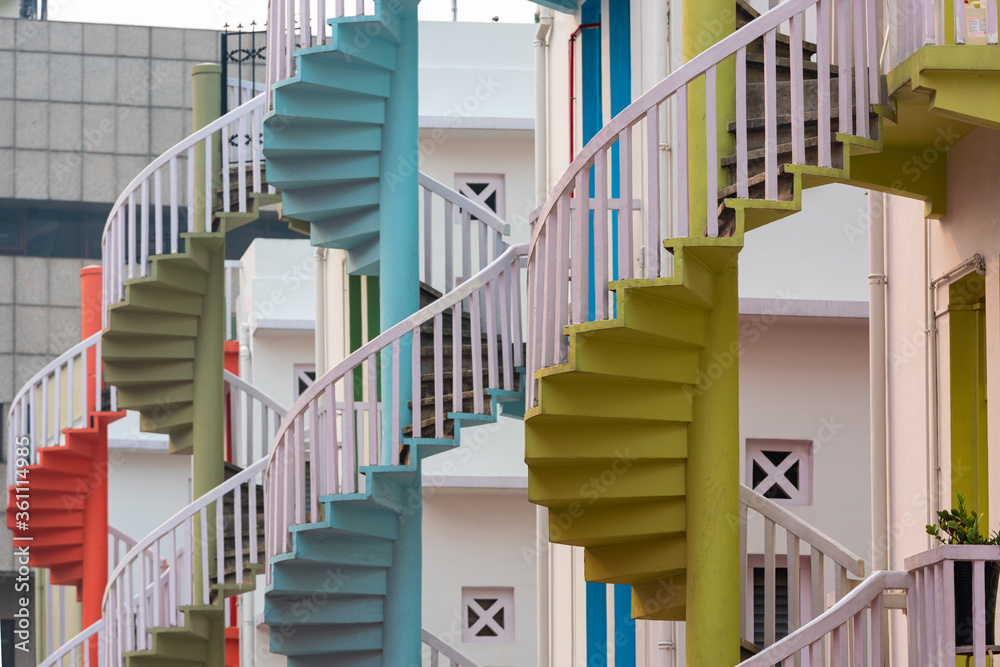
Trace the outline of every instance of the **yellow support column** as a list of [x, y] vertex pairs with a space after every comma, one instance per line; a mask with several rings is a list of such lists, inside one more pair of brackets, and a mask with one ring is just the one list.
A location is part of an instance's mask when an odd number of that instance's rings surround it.
[[[689, 428], [686, 493], [687, 576], [686, 623], [687, 664], [693, 666], [731, 666], [740, 662], [740, 583], [739, 530], [732, 519], [739, 516], [739, 400], [738, 343], [738, 256], [735, 252], [729, 264], [717, 279], [718, 304], [711, 316], [708, 344], [701, 354], [701, 374], [717, 363], [724, 371], [716, 378], [714, 373], [702, 378], [701, 393], [694, 401], [692, 422]], [[694, 237], [703, 236], [707, 227], [705, 155], [706, 133], [705, 80], [693, 82], [688, 95], [689, 162], [677, 167], [689, 169], [689, 234]], [[736, 30], [735, 0], [702, 0], [683, 4], [683, 57], [686, 62]], [[720, 156], [735, 153], [735, 144], [727, 126], [735, 119], [735, 58], [730, 58], [717, 67], [716, 127], [707, 129], [715, 132]], [[728, 183], [728, 175], [719, 167], [717, 158], [713, 167], [719, 171], [719, 183]]]
[[[193, 498], [201, 497], [225, 481], [223, 402], [224, 334], [224, 241], [220, 233], [219, 238], [198, 240], [212, 253], [206, 291], [203, 296], [198, 336], [195, 342], [194, 383], [195, 391], [194, 404], [192, 469]], [[193, 91], [193, 124], [196, 131], [217, 119], [221, 108], [221, 66], [209, 63], [192, 67]], [[194, 228], [196, 232], [213, 232], [207, 223], [210, 201], [205, 192], [206, 161], [203, 144], [199, 144], [195, 157], [196, 195]], [[221, 602], [217, 604], [219, 613], [205, 616], [209, 630], [209, 646], [205, 661], [206, 667], [224, 667], [225, 651], [224, 620]], [[215, 568], [216, 540], [215, 528], [217, 507], [210, 507], [206, 513], [209, 561], [199, 566]], [[213, 137], [212, 149], [213, 193], [221, 184], [221, 137]], [[199, 571], [195, 579], [195, 598], [207, 606], [212, 591], [203, 590], [203, 577]], [[195, 535], [200, 535], [200, 517], [195, 517]]]
[[[706, 148], [705, 119], [706, 115], [705, 94], [705, 81], [703, 76], [688, 86], [688, 155], [690, 236], [702, 236], [706, 227], [706, 181], [704, 171]], [[736, 0], [700, 0], [683, 2], [683, 35], [682, 52], [685, 63], [735, 31], [736, 21]], [[718, 65], [716, 72], [716, 112], [717, 116], [716, 135], [719, 155], [735, 155], [735, 140], [728, 127], [736, 118], [735, 81], [735, 57], [730, 57]], [[717, 158], [718, 183], [728, 183], [728, 172], [720, 166]]]

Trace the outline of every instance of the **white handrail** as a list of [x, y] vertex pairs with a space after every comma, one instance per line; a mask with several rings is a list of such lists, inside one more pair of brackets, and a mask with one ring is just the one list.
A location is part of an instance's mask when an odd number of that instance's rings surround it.
[[[266, 468], [269, 459], [261, 459], [179, 511], [142, 539], [129, 551], [111, 574], [102, 602], [102, 615], [107, 629], [104, 665], [120, 665], [126, 652], [150, 648], [150, 629], [158, 627], [177, 627], [184, 622], [180, 609], [185, 606], [210, 604], [212, 578], [217, 582], [225, 580], [225, 541], [227, 529], [231, 529], [235, 550], [235, 581], [242, 581], [249, 565], [258, 563], [258, 554], [262, 546], [257, 529], [257, 478]], [[233, 511], [232, 525], [228, 525], [223, 510], [224, 503], [231, 495]], [[247, 485], [247, 516], [242, 509], [242, 486]], [[150, 556], [153, 564], [167, 560], [167, 568], [145, 567]], [[215, 553], [209, 553], [210, 530], [215, 542]], [[215, 513], [215, 526], [209, 526], [209, 510]], [[146, 600], [134, 602], [139, 592], [146, 592]], [[244, 562], [244, 541], [247, 545], [248, 560]], [[196, 516], [199, 520], [200, 532], [196, 534]]]
[[[275, 83], [295, 74], [294, 50], [327, 44], [332, 39], [332, 28], [329, 23], [330, 19], [349, 17], [362, 17], [367, 15], [364, 0], [269, 0], [266, 58], [266, 82], [269, 96], [270, 87]], [[392, 18], [391, 12], [381, 12], [382, 0], [374, 0], [374, 13], [388, 19]]]
[[[97, 333], [76, 344], [38, 371], [16, 394], [9, 408], [7, 426], [7, 486], [13, 485], [19, 466], [38, 463], [38, 449], [61, 445], [61, 432], [63, 428], [81, 427], [86, 424], [88, 413], [88, 392], [93, 390], [97, 405], [94, 409], [100, 409], [103, 380], [103, 366], [90, 360], [100, 358], [101, 334]], [[111, 410], [116, 409], [116, 390], [111, 387]], [[88, 386], [88, 371], [94, 373], [94, 385]], [[28, 456], [17, 456], [18, 451], [27, 448]], [[22, 441], [26, 436], [29, 442]]]
[[865, 560], [851, 551], [832, 538], [780, 505], [747, 487], [741, 483], [740, 488], [740, 500], [742, 505], [753, 510], [810, 545], [817, 548], [835, 563], [843, 567], [854, 576], [863, 577], [865, 572]]
[[422, 629], [421, 633], [422, 639], [422, 643], [430, 648], [431, 653], [430, 658], [430, 667], [439, 667], [439, 658], [443, 657], [450, 661], [449, 663], [451, 667], [481, 667], [475, 661], [459, 651], [456, 647], [448, 644], [425, 629]]
[[79, 664], [78, 651], [82, 653], [82, 667], [92, 667], [90, 663], [90, 651], [83, 645], [96, 635], [98, 644], [102, 644], [104, 622], [101, 618], [69, 640], [63, 645], [39, 663], [38, 667], [55, 667], [62, 664], [67, 655], [70, 659], [69, 666], [75, 667]]
[[[785, 544], [783, 551], [786, 563], [788, 611], [786, 615], [789, 631], [794, 631], [802, 621], [807, 622], [823, 613], [823, 603], [828, 592], [840, 600], [849, 590], [848, 574], [863, 578], [865, 570], [863, 559], [778, 504], [740, 484], [741, 602], [741, 626], [748, 634], [753, 632], [753, 608], [762, 602], [754, 599], [755, 587], [748, 561], [749, 510], [753, 510], [762, 519], [763, 537], [763, 627], [764, 633], [762, 647], [775, 643], [777, 627], [777, 560], [780, 553], [776, 545]], [[800, 609], [800, 560], [804, 545], [809, 556], [809, 570], [812, 605], [810, 609]], [[828, 589], [826, 573], [828, 565], [832, 565], [832, 588]], [[780, 526], [784, 532], [784, 540], [778, 539], [777, 530]]]
[[[826, 664], [819, 662], [820, 657], [825, 660], [823, 641], [828, 636], [833, 657], [832, 665], [847, 664], [848, 655], [854, 655], [856, 662], [851, 664], [870, 665], [881, 665], [882, 656], [881, 649], [881, 595], [888, 590], [910, 590], [913, 579], [911, 573], [894, 571], [878, 571], [873, 574], [826, 612], [793, 633], [740, 664], [739, 667], [770, 667], [794, 656], [801, 651], [809, 650], [816, 661], [809, 664]], [[870, 638], [870, 644], [864, 638]]]
[[233, 463], [244, 464], [249, 461], [256, 461], [266, 457], [268, 448], [273, 437], [286, 413], [285, 409], [274, 399], [258, 388], [228, 371], [224, 371], [224, 381], [229, 393], [229, 422], [227, 426], [231, 435]]
[[[446, 414], [466, 412], [463, 379], [468, 377], [472, 385], [472, 408], [478, 414], [484, 414], [484, 389], [491, 388], [514, 390], [514, 369], [524, 364], [521, 358], [520, 258], [528, 251], [525, 244], [510, 247], [489, 266], [440, 299], [393, 326], [348, 356], [315, 382], [291, 408], [275, 436], [265, 477], [270, 516], [276, 520], [269, 524], [267, 551], [268, 568], [272, 557], [286, 551], [290, 526], [305, 522], [307, 514], [317, 516], [319, 496], [364, 491], [365, 481], [360, 469], [366, 465], [398, 465], [403, 425], [412, 420], [412, 437], [445, 437]], [[422, 390], [420, 329], [430, 324], [434, 350], [433, 392]], [[470, 364], [461, 352], [453, 353], [447, 366], [443, 356], [446, 344], [459, 351], [463, 343], [463, 317], [468, 312], [469, 340], [475, 342]], [[415, 417], [399, 399], [403, 368], [409, 369]], [[389, 382], [382, 376], [383, 405], [381, 411], [370, 408], [378, 403], [378, 360], [392, 368]], [[360, 375], [360, 392], [369, 405], [364, 423], [357, 423], [355, 376]], [[430, 434], [422, 433], [423, 406], [434, 409]], [[446, 340], [443, 321], [445, 312], [453, 319], [450, 335]], [[448, 392], [452, 395], [446, 406], [445, 369], [452, 371]], [[400, 360], [407, 344], [408, 365]], [[487, 359], [484, 365], [483, 341], [485, 337]], [[281, 496], [280, 510], [274, 502]], [[306, 485], [307, 467], [311, 482]]]
[[497, 214], [487, 207], [468, 198], [425, 173], [421, 171], [418, 175], [418, 185], [436, 194], [455, 205], [477, 217], [483, 223], [499, 234], [505, 236], [509, 235], [509, 224], [500, 218]]
[[[908, 611], [908, 633], [911, 639], [910, 647], [917, 644], [930, 660], [922, 660], [927, 664], [940, 664], [935, 658], [942, 655], [941, 663], [948, 661], [960, 651], [967, 655], [970, 648], [977, 661], [986, 656], [988, 605], [986, 593], [990, 579], [987, 573], [986, 564], [996, 565], [1000, 560], [1000, 546], [988, 545], [944, 545], [906, 558], [903, 563], [914, 579]], [[971, 608], [956, 609], [956, 600], [971, 598]], [[971, 586], [971, 590], [958, 591], [957, 586]], [[963, 570], [962, 576], [956, 576], [958, 569]]]
[[[236, 168], [238, 211], [247, 212], [249, 193], [262, 193], [267, 186], [261, 179], [263, 156], [261, 149], [265, 95], [259, 95], [180, 141], [149, 164], [133, 179], [117, 199], [108, 217], [102, 237], [102, 254], [104, 265], [104, 325], [107, 326], [107, 307], [124, 299], [124, 282], [129, 279], [148, 275], [150, 255], [180, 252], [182, 231], [210, 230], [214, 213], [215, 189], [212, 181], [217, 174], [222, 177], [222, 206], [225, 213], [231, 210], [231, 169]], [[204, 154], [205, 172], [195, 173], [195, 154], [199, 146]], [[205, 220], [194, 221], [197, 200], [203, 200]], [[213, 150], [213, 143], [217, 138], [226, 148], [218, 159]], [[187, 210], [186, 230], [181, 229], [180, 211]], [[186, 161], [185, 173], [181, 173], [180, 160]], [[234, 135], [238, 138], [233, 146], [230, 140]], [[252, 168], [249, 183], [246, 171]], [[222, 163], [213, 166], [216, 158]]]
[[[720, 148], [716, 139], [718, 65], [729, 58], [736, 58], [736, 140], [735, 195], [745, 200], [760, 182], [765, 200], [777, 200], [779, 183], [776, 44], [779, 28], [789, 22], [791, 108], [795, 110], [791, 124], [792, 161], [806, 165], [803, 38], [806, 25], [817, 25], [818, 59], [814, 66], [818, 80], [817, 113], [818, 136], [831, 137], [831, 123], [837, 121], [839, 132], [869, 138], [870, 103], [879, 99], [875, 0], [859, 0], [851, 17], [846, 0], [788, 0], [768, 11], [675, 70], [610, 121], [579, 153], [555, 186], [533, 228], [528, 261], [532, 287], [528, 292], [530, 320], [528, 377], [533, 379], [536, 370], [565, 362], [568, 350], [563, 328], [568, 324], [607, 319], [615, 307], [608, 282], [631, 278], [657, 278], [666, 275], [660, 261], [665, 222], [663, 212], [677, 208], [676, 237], [687, 237], [691, 233], [689, 215], [706, 220], [706, 236], [719, 235]], [[749, 151], [747, 134], [748, 92], [746, 65], [749, 45], [764, 39], [764, 103], [764, 142], [761, 151]], [[670, 148], [679, 163], [692, 166], [676, 170], [676, 200], [664, 200], [660, 166], [661, 129], [668, 104], [674, 109], [670, 119], [675, 145]], [[704, 82], [705, 118], [688, 119], [688, 101], [695, 82]], [[688, 131], [690, 122], [708, 127], [703, 153], [689, 156]], [[821, 140], [809, 164], [832, 169], [831, 141]], [[830, 91], [832, 64], [841, 72], [858, 72], [837, 78], [839, 108], [832, 108]], [[537, 405], [536, 381], [527, 386], [528, 406]], [[834, 34], [838, 38], [836, 63], [832, 63]], [[836, 20], [831, 20], [832, 6], [837, 5]], [[589, 206], [571, 206], [585, 198]], [[641, 211], [636, 211], [635, 200], [640, 200]], [[749, 176], [763, 165], [760, 175]]]
[[509, 226], [490, 209], [421, 172], [417, 178], [423, 193], [420, 221], [422, 279], [424, 283], [445, 293], [455, 288], [457, 284], [484, 269], [508, 248], [505, 239], [509, 234]]

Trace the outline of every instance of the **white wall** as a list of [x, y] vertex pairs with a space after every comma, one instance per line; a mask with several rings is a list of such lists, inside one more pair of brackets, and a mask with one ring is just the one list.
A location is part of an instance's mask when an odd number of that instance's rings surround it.
[[191, 457], [184, 455], [171, 455], [164, 452], [133, 451], [112, 448], [109, 452], [109, 524], [137, 540], [142, 539], [190, 502]]
[[420, 68], [419, 95], [419, 116], [424, 117], [446, 117], [457, 123], [486, 118], [518, 119], [530, 123], [533, 117], [533, 62], [531, 48], [535, 24], [420, 22], [419, 52]]
[[[924, 203], [890, 196], [887, 234], [889, 395], [889, 566], [901, 570], [905, 558], [933, 546], [922, 526], [933, 521], [935, 511], [951, 504], [950, 396], [948, 282], [937, 289], [937, 343], [931, 344], [927, 315], [930, 282], [979, 252], [986, 260], [986, 294], [987, 322], [987, 376], [1000, 376], [1000, 335], [995, 314], [1000, 311], [1000, 230], [994, 213], [1000, 205], [1000, 191], [995, 187], [1000, 165], [995, 159], [985, 159], [1000, 152], [1000, 132], [980, 127], [948, 150], [948, 204], [946, 217], [937, 221], [923, 220]], [[988, 382], [988, 430], [994, 433], [1000, 426], [998, 382]], [[1000, 493], [990, 488], [990, 531], [996, 530], [1000, 514]], [[936, 436], [928, 413], [934, 413], [931, 357], [937, 351]], [[894, 652], [905, 660], [906, 642], [903, 623], [896, 623]], [[991, 439], [989, 456], [990, 478], [996, 480], [1000, 467]]]
[[740, 253], [740, 296], [751, 298], [868, 301], [867, 212], [867, 198], [863, 189], [836, 184], [804, 190], [802, 211], [746, 234], [744, 250]]
[[[425, 489], [423, 523], [423, 627], [460, 649], [478, 663], [492, 667], [519, 667], [536, 664], [536, 594], [534, 561], [526, 557], [524, 547], [534, 545], [535, 507], [528, 503], [526, 490]], [[511, 643], [481, 644], [461, 642], [461, 598], [463, 586], [482, 587], [513, 587], [515, 599], [515, 641]]]
[[[744, 446], [747, 438], [769, 438], [813, 441], [813, 501], [811, 505], [786, 505], [789, 510], [866, 559], [870, 558], [869, 426], [868, 411], [868, 328], [865, 320], [777, 320], [759, 317], [741, 317], [741, 341], [746, 348], [740, 364], [740, 434]], [[763, 553], [762, 534], [751, 531], [750, 552]], [[741, 457], [741, 472], [747, 485], [745, 460]]]

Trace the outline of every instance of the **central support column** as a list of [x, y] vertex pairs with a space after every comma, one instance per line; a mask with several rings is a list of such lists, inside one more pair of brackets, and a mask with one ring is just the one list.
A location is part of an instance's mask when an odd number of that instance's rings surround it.
[[[711, 316], [707, 346], [702, 352], [702, 393], [694, 400], [692, 421], [688, 433], [689, 446], [686, 471], [687, 531], [687, 558], [686, 637], [688, 665], [737, 665], [740, 655], [740, 556], [739, 523], [732, 520], [739, 516], [740, 450], [739, 438], [738, 257], [735, 253], [724, 272], [716, 280], [717, 306]], [[706, 368], [721, 367], [723, 372], [715, 379], [716, 372], [706, 376]]]
[[[678, 169], [689, 169], [689, 206], [690, 236], [702, 236], [707, 224], [705, 162], [707, 144], [705, 122], [706, 113], [705, 94], [705, 78], [701, 77], [690, 84], [688, 95], [688, 165], [677, 165]], [[689, 61], [717, 42], [734, 32], [736, 28], [736, 0], [700, 0], [696, 2], [683, 2], [683, 31], [682, 49], [684, 62]], [[731, 56], [717, 66], [716, 107], [716, 134], [718, 155], [735, 155], [735, 137], [729, 131], [729, 123], [736, 120], [735, 69], [735, 56]], [[722, 167], [717, 156], [715, 163], [720, 187], [729, 181], [728, 171]]]
[[[688, 550], [686, 632], [688, 665], [736, 665], [740, 657], [740, 554], [738, 522], [730, 520], [739, 516], [739, 459], [738, 256], [736, 252], [716, 280], [718, 304], [711, 316], [708, 345], [703, 349], [701, 368], [704, 375], [708, 364], [729, 361], [719, 379], [703, 378], [708, 386], [694, 402], [687, 465], [687, 534]], [[727, 127], [736, 118], [735, 57], [730, 57], [717, 66], [716, 108], [717, 120], [715, 127], [706, 127], [705, 78], [691, 84], [688, 97], [689, 164], [676, 167], [689, 170], [689, 232], [692, 237], [703, 236], [708, 225], [706, 169], [717, 169], [720, 184], [729, 182], [725, 171], [720, 168], [718, 156], [710, 156], [706, 167], [706, 132], [715, 132], [719, 156], [735, 153], [735, 140]], [[685, 63], [736, 30], [736, 4], [734, 0], [706, 0], [683, 3], [683, 55]]]
[[[108, 577], [108, 471], [107, 426], [105, 421], [96, 419], [90, 425], [99, 427], [100, 432], [92, 466], [92, 474], [88, 477], [89, 490], [84, 499], [83, 526], [83, 542], [82, 627], [87, 628], [102, 618], [102, 603]], [[83, 341], [101, 331], [102, 313], [102, 270], [100, 266], [88, 266], [80, 269], [81, 295], [81, 332]], [[101, 362], [96, 356], [96, 349], [87, 352], [86, 403], [85, 411], [89, 415], [102, 411], [102, 398], [95, 387], [97, 366]], [[96, 665], [98, 657], [98, 642], [91, 640], [86, 647], [90, 657], [90, 664]]]
[[[194, 369], [194, 398], [192, 476], [193, 498], [199, 498], [224, 482], [225, 477], [224, 456], [224, 323], [225, 301], [224, 264], [224, 238], [221, 234], [216, 237], [189, 238], [186, 243], [196, 243], [209, 252], [210, 260], [195, 346]], [[197, 131], [218, 118], [220, 107], [221, 68], [213, 63], [193, 67], [193, 129]], [[224, 665], [224, 617], [219, 604], [219, 613], [208, 618], [212, 626], [208, 665]], [[216, 553], [215, 525], [216, 519], [215, 507], [210, 507], [207, 513], [208, 560], [200, 566], [214, 568], [213, 559]], [[207, 223], [206, 199], [203, 191], [196, 208], [194, 229], [198, 232], [212, 232]], [[196, 602], [208, 604], [210, 591], [202, 590], [203, 577], [197, 566], [194, 581]], [[212, 170], [219, 170], [221, 149], [213, 144]], [[205, 160], [202, 156], [201, 164], [196, 164], [196, 180], [204, 183]], [[199, 537], [201, 528], [196, 516], [195, 535]]]
[[[419, 216], [418, 179], [419, 157], [418, 116], [418, 57], [417, 0], [401, 0], [399, 10], [383, 12], [383, 21], [398, 21], [397, 68], [392, 74], [383, 130], [380, 187], [380, 324], [384, 331], [419, 310]], [[394, 545], [393, 566], [389, 570], [384, 614], [383, 663], [387, 665], [418, 665], [421, 661], [421, 512], [419, 508], [401, 517], [399, 536]], [[420, 353], [411, 349], [411, 340], [404, 338], [400, 349], [399, 370], [399, 403], [403, 412], [399, 423], [406, 426], [410, 418], [407, 407], [412, 395], [412, 376], [411, 355]], [[393, 391], [391, 351], [381, 354], [381, 391], [383, 405], [390, 405]], [[387, 464], [391, 463], [392, 427], [391, 410], [383, 410], [381, 459]], [[420, 497], [420, 478], [418, 473], [407, 495]], [[420, 464], [411, 450], [411, 464]], [[413, 418], [419, 419], [419, 406]]]

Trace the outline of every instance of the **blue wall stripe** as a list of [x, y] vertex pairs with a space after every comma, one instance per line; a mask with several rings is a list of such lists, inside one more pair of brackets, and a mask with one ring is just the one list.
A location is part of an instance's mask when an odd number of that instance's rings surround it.
[[[602, 64], [601, 31], [597, 29], [584, 29], [581, 34], [582, 121], [581, 125], [582, 141], [583, 146], [603, 127], [602, 87]], [[592, 321], [595, 317], [594, 265], [593, 228], [593, 214], [589, 213], [589, 233], [591, 241], [589, 250], [588, 311], [588, 319]], [[601, 19], [601, 0], [586, 0], [582, 7], [581, 16], [583, 23], [599, 23]], [[594, 167], [589, 170], [589, 192], [594, 192]], [[588, 193], [579, 193], [575, 196], [585, 201]]]
[[586, 641], [587, 667], [604, 667], [608, 665], [607, 642], [608, 633], [607, 622], [607, 584], [586, 582]]
[[627, 585], [614, 585], [615, 649], [615, 667], [636, 667], [636, 623], [631, 617], [631, 587]]

